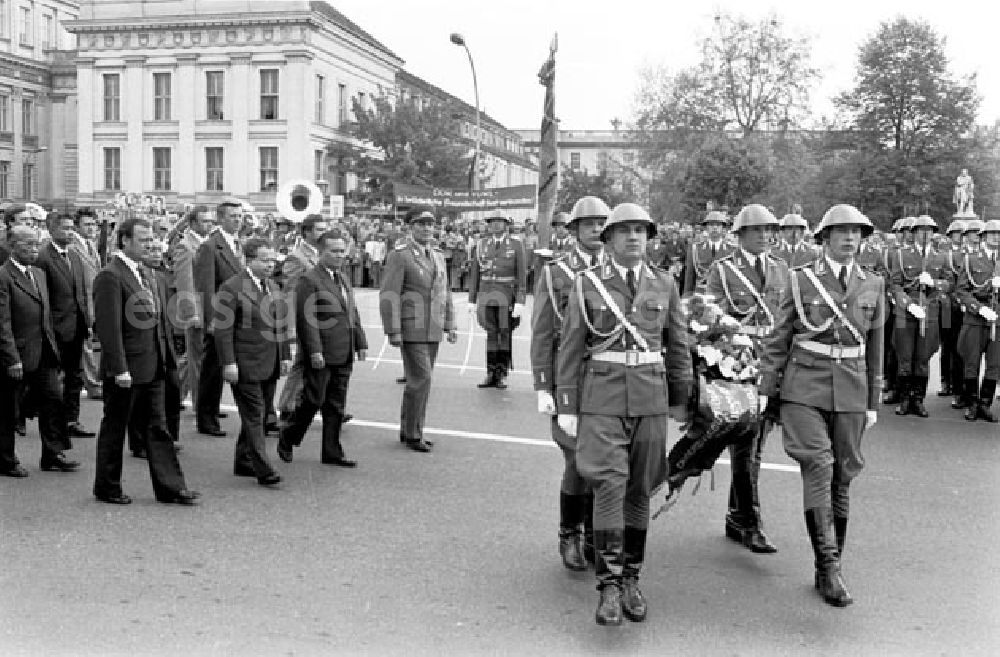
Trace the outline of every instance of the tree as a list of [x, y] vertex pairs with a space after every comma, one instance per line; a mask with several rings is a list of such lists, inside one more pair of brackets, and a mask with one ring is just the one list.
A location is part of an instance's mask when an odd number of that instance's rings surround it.
[[585, 196], [595, 196], [601, 198], [612, 208], [620, 203], [636, 201], [635, 195], [629, 193], [613, 178], [608, 175], [606, 171], [601, 171], [596, 174], [591, 174], [585, 170], [575, 170], [563, 165], [561, 176], [561, 180], [556, 207], [557, 211], [570, 212], [577, 200]]
[[687, 169], [683, 184], [683, 196], [685, 205], [692, 210], [704, 209], [709, 202], [738, 209], [767, 189], [770, 178], [766, 161], [760, 145], [749, 139], [735, 140], [722, 135], [708, 140], [698, 152]]

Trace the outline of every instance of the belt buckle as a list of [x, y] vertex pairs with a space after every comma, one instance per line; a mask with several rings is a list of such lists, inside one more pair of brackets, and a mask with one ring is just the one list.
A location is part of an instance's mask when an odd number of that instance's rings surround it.
[[838, 362], [842, 360], [843, 357], [844, 347], [843, 345], [831, 345], [831, 358]]
[[635, 349], [629, 349], [625, 351], [625, 362], [626, 366], [630, 367], [634, 367], [639, 365], [639, 351]]

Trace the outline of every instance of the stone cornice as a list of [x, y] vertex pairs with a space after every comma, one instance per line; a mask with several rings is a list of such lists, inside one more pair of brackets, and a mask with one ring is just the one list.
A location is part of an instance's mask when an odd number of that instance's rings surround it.
[[81, 35], [93, 32], [149, 31], [168, 30], [217, 29], [229, 27], [236, 28], [255, 26], [269, 26], [314, 23], [308, 13], [291, 13], [284, 12], [271, 14], [238, 14], [220, 15], [131, 18], [112, 20], [94, 20], [82, 19], [63, 22], [63, 27], [70, 33]]

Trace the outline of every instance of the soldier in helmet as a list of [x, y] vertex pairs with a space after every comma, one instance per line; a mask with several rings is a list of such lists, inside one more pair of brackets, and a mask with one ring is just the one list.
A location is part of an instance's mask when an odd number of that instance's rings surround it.
[[478, 322], [487, 333], [486, 358], [486, 377], [478, 388], [495, 387], [499, 389], [507, 389], [506, 378], [511, 365], [512, 332], [523, 311], [526, 293], [526, 255], [521, 241], [508, 235], [511, 219], [499, 212], [487, 217], [489, 235], [478, 242], [474, 248], [471, 259], [469, 299], [469, 310], [476, 313]]
[[790, 272], [790, 293], [782, 297], [774, 332], [765, 338], [761, 367], [760, 395], [779, 398], [785, 451], [800, 464], [803, 483], [805, 519], [815, 558], [815, 587], [827, 603], [841, 608], [853, 602], [840, 571], [849, 517], [849, 485], [864, 465], [861, 449], [862, 434], [876, 422], [881, 378], [885, 292], [882, 278], [859, 267], [854, 259], [863, 237], [873, 231], [872, 223], [852, 205], [837, 205], [827, 211], [817, 229], [825, 251], [815, 262]]
[[[964, 367], [965, 419], [972, 422], [981, 419], [991, 422], [998, 422], [997, 418], [990, 409], [996, 392], [997, 381], [1000, 376], [1000, 335], [997, 327], [1000, 310], [1000, 221], [992, 220], [982, 224], [982, 242], [978, 250], [966, 253], [962, 265], [958, 285], [958, 296], [965, 309], [962, 328], [958, 341]], [[985, 369], [981, 385], [979, 381], [980, 363], [985, 355]]]
[[[726, 313], [741, 321], [741, 333], [751, 337], [759, 348], [760, 340], [773, 330], [776, 312], [782, 292], [787, 288], [788, 268], [785, 262], [767, 254], [766, 247], [769, 240], [779, 226], [779, 222], [765, 206], [754, 204], [744, 207], [737, 216], [733, 228], [740, 242], [737, 250], [713, 263], [708, 275], [707, 290]], [[764, 534], [759, 502], [758, 483], [761, 460], [765, 439], [760, 427], [756, 427], [739, 437], [730, 448], [732, 475], [725, 529], [726, 535], [756, 553], [773, 553], [777, 551]]]
[[[886, 404], [899, 404], [905, 397], [897, 378], [898, 363], [893, 341], [896, 314], [895, 299], [891, 293], [890, 285], [886, 285], [888, 307], [890, 311], [887, 315], [883, 334], [885, 342], [883, 350], [885, 381], [885, 395], [882, 401]], [[891, 263], [896, 257], [897, 252], [912, 243], [911, 231], [915, 218], [911, 217], [906, 217], [895, 221], [893, 228], [897, 238], [896, 244], [886, 249], [883, 254], [881, 275], [887, 283], [890, 277]]]
[[[952, 292], [941, 296], [940, 332], [941, 346], [940, 371], [941, 387], [937, 394], [942, 397], [960, 394], [963, 379], [961, 361], [957, 351], [957, 339], [960, 332], [963, 312], [957, 298], [957, 289], [953, 287]], [[949, 274], [952, 280], [957, 282], [962, 255], [962, 236], [966, 223], [960, 219], [954, 219], [947, 228], [946, 233], [949, 242], [940, 249], [945, 258]]]
[[896, 415], [912, 414], [921, 417], [928, 417], [924, 402], [928, 380], [929, 360], [940, 346], [939, 323], [941, 297], [949, 293], [954, 285], [945, 256], [931, 244], [932, 235], [939, 229], [931, 216], [924, 215], [914, 220], [912, 230], [913, 244], [897, 250], [889, 263], [891, 293], [894, 300], [895, 315], [893, 345], [897, 361], [897, 390], [901, 397]]
[[704, 292], [709, 270], [715, 260], [730, 254], [734, 248], [724, 240], [730, 224], [728, 216], [721, 211], [711, 210], [706, 216], [703, 222], [706, 232], [706, 239], [701, 242], [693, 242], [690, 248], [690, 252], [685, 263], [683, 293], [688, 294], [696, 292]]
[[805, 232], [808, 228], [808, 222], [798, 213], [792, 213], [784, 215], [779, 224], [782, 240], [778, 247], [772, 251], [772, 255], [782, 260], [790, 268], [797, 267], [812, 261], [817, 255], [817, 250], [803, 239]]
[[602, 228], [611, 211], [600, 198], [589, 196], [579, 199], [574, 206], [568, 228], [576, 243], [573, 250], [549, 262], [543, 269], [535, 291], [532, 324], [531, 357], [534, 387], [537, 392], [539, 412], [552, 415], [551, 432], [564, 457], [564, 468], [560, 486], [559, 551], [565, 568], [578, 571], [585, 570], [587, 560], [593, 560], [593, 496], [576, 467], [576, 438], [566, 434], [559, 426], [555, 417], [555, 362], [560, 340], [560, 331], [575, 276], [578, 272], [604, 262], [603, 243], [601, 239]]
[[558, 212], [553, 215], [551, 222], [553, 234], [549, 244], [554, 256], [559, 256], [572, 251], [574, 246], [574, 237], [568, 229], [568, 224], [570, 220], [570, 215], [564, 212]]
[[637, 582], [643, 564], [649, 515], [649, 492], [665, 475], [666, 415], [685, 422], [692, 374], [684, 320], [674, 278], [662, 270], [651, 268], [644, 261], [646, 241], [655, 228], [646, 211], [632, 203], [617, 205], [601, 232], [611, 261], [584, 271], [575, 278], [563, 321], [556, 373], [557, 424], [570, 436], [576, 436], [576, 467], [594, 491], [595, 566], [600, 594], [595, 619], [601, 625], [621, 625], [623, 616], [633, 621], [645, 620], [647, 607]]

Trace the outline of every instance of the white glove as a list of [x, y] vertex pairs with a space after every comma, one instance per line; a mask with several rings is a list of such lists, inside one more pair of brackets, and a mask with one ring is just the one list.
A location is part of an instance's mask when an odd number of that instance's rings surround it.
[[568, 435], [574, 437], [577, 435], [578, 419], [578, 415], [560, 414], [557, 417], [558, 426]]
[[865, 426], [865, 430], [871, 429], [875, 425], [877, 421], [877, 411], [869, 410], [865, 412], [866, 418]]
[[1000, 276], [994, 276], [992, 280], [992, 285], [994, 289], [1000, 289]]
[[765, 395], [758, 395], [758, 403], [759, 413], [763, 413], [767, 406], [769, 398]]
[[467, 305], [468, 313], [473, 315], [476, 314], [477, 309], [477, 305], [473, 302], [469, 302]]
[[926, 315], [926, 311], [920, 306], [916, 304], [911, 304], [907, 306], [908, 312], [916, 318], [920, 320], [925, 319]]
[[524, 304], [519, 303], [515, 303], [511, 312], [511, 316], [517, 318], [521, 317], [524, 310]]
[[918, 282], [922, 285], [927, 286], [934, 286], [935, 284], [934, 280], [928, 272], [922, 272], [918, 278]]
[[551, 393], [543, 390], [537, 392], [537, 404], [538, 412], [544, 414], [555, 415], [556, 413], [555, 401]]
[[985, 319], [989, 322], [995, 322], [998, 318], [998, 314], [990, 308], [986, 306], [981, 306], [979, 310], [979, 315]]

